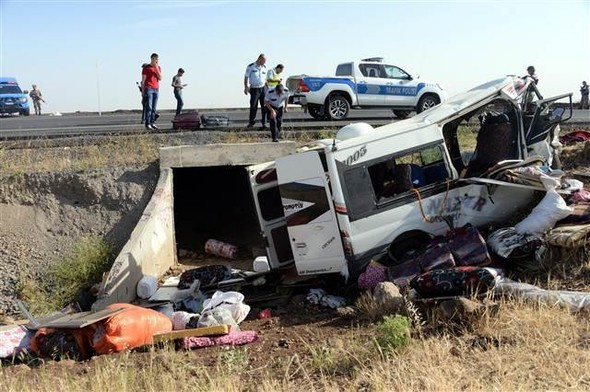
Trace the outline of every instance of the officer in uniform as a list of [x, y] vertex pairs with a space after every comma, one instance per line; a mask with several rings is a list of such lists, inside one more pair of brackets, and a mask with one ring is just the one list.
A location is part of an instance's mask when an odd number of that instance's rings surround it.
[[274, 143], [279, 141], [277, 140], [281, 137], [282, 123], [282, 119], [283, 113], [287, 112], [288, 96], [289, 96], [288, 91], [282, 84], [278, 84], [274, 89], [269, 89], [265, 98], [265, 105], [268, 111], [271, 134]]
[[262, 129], [266, 129], [266, 112], [264, 104], [265, 100], [266, 77], [267, 71], [265, 65], [266, 60], [264, 54], [260, 54], [255, 62], [248, 65], [245, 72], [244, 81], [244, 94], [250, 94], [250, 110], [248, 127], [254, 127], [258, 106], [258, 102], [260, 102], [262, 120], [261, 118]]
[[282, 64], [278, 64], [275, 68], [269, 70], [267, 74], [267, 85], [269, 90], [274, 88], [283, 81], [280, 75], [284, 69], [284, 67]]

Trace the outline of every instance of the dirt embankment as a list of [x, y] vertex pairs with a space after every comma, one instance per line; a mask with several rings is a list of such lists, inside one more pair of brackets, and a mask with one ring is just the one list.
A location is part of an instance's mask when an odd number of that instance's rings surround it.
[[20, 282], [24, 279], [42, 279], [44, 272], [51, 263], [58, 262], [77, 240], [85, 236], [103, 236], [116, 252], [123, 246], [150, 198], [158, 178], [158, 167], [153, 165], [133, 168], [110, 168], [78, 172], [51, 172], [16, 175], [0, 175], [0, 277], [0, 313], [14, 314], [17, 310], [14, 303]]

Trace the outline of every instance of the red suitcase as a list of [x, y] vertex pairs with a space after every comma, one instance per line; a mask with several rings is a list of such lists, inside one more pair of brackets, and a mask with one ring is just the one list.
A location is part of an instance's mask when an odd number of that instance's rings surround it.
[[182, 113], [174, 117], [172, 121], [174, 131], [175, 130], [182, 129], [195, 130], [199, 129], [201, 125], [201, 120], [198, 112], [194, 111]]

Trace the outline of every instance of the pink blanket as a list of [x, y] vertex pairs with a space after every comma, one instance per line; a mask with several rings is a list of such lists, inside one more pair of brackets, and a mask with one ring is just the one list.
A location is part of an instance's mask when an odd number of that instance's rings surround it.
[[247, 344], [257, 340], [258, 336], [256, 331], [230, 331], [229, 334], [215, 337], [187, 337], [182, 340], [181, 347], [185, 349], [190, 349], [208, 347], [218, 345], [225, 345], [238, 346]]

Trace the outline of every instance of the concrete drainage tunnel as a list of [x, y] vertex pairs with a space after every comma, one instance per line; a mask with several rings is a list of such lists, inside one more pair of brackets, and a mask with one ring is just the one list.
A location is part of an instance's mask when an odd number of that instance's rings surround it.
[[[231, 267], [250, 270], [255, 256], [266, 255], [265, 247], [251, 188], [248, 166], [270, 161], [295, 152], [295, 142], [277, 143], [225, 144], [193, 146], [164, 147], [160, 149], [160, 177], [151, 199], [127, 242], [115, 260], [102, 285], [93, 309], [97, 310], [115, 302], [133, 302], [136, 298], [136, 285], [144, 275], [160, 277], [171, 268], [181, 263], [195, 265], [206, 258], [204, 248], [206, 241], [211, 238], [238, 246], [237, 260], [228, 260]], [[282, 216], [282, 207], [277, 187], [257, 193], [263, 216]], [[279, 260], [293, 259], [285, 228], [276, 228], [285, 232], [283, 236], [276, 236], [281, 243], [275, 243]], [[227, 260], [218, 259], [227, 264]]]

